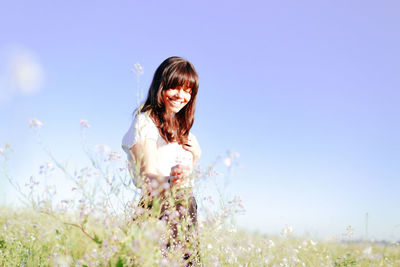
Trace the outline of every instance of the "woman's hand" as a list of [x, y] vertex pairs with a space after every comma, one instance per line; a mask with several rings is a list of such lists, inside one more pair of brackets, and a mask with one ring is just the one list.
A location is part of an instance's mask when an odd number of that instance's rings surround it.
[[201, 155], [201, 149], [196, 137], [192, 134], [189, 134], [188, 141], [186, 145], [185, 143], [182, 147], [186, 150], [191, 152], [193, 156], [193, 164], [195, 164], [200, 157]]
[[176, 184], [183, 184], [184, 182], [185, 177], [189, 175], [191, 170], [189, 166], [179, 164], [171, 168], [170, 179], [171, 185]]

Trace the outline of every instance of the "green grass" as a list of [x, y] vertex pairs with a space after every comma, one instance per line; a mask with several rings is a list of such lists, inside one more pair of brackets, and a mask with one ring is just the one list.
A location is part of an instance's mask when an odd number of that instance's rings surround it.
[[[29, 209], [14, 209], [4, 207], [0, 209], [0, 266], [85, 266], [160, 266], [181, 266], [183, 261], [178, 251], [170, 251], [166, 258], [160, 253], [161, 239], [164, 229], [160, 221], [151, 218], [142, 223], [130, 223], [120, 226], [121, 220], [117, 218], [96, 218], [89, 216], [84, 228], [86, 233], [97, 238], [90, 238], [78, 227], [66, 224], [62, 220], [78, 220], [79, 215], [70, 214], [59, 216], [50, 215]], [[344, 243], [322, 242], [290, 236], [269, 237], [243, 231], [237, 231], [234, 226], [225, 227], [217, 227], [222, 221], [211, 220], [200, 223], [199, 230], [200, 253], [202, 261], [205, 266], [400, 266], [400, 249], [398, 244], [350, 243]]]
[[[89, 166], [78, 170], [69, 170], [66, 165], [56, 160], [47, 147], [39, 140], [45, 152], [49, 155], [50, 161], [42, 165], [38, 175], [32, 175], [23, 188], [16, 183], [7, 170], [7, 164], [13, 152], [9, 144], [0, 149], [1, 177], [7, 179], [25, 203], [24, 207], [13, 208], [8, 206], [0, 206], [0, 266], [184, 266], [183, 254], [195, 244], [199, 244], [198, 250], [203, 266], [400, 266], [400, 244], [360, 242], [325, 242], [296, 237], [291, 233], [291, 229], [286, 229], [281, 236], [269, 236], [238, 230], [234, 222], [236, 213], [242, 213], [244, 209], [238, 196], [229, 201], [217, 190], [219, 199], [212, 200], [211, 196], [201, 195], [197, 199], [202, 209], [202, 216], [199, 220], [195, 242], [184, 243], [186, 247], [175, 247], [164, 251], [169, 235], [168, 226], [158, 219], [156, 204], [150, 212], [138, 208], [136, 202], [139, 192], [133, 184], [124, 159], [115, 152], [95, 152], [89, 149], [83, 132], [84, 150], [89, 159]], [[204, 169], [198, 168], [194, 171], [197, 193], [209, 192], [209, 187], [201, 181], [217, 181], [215, 164]], [[54, 186], [45, 181], [57, 181], [64, 178], [69, 182], [71, 187], [62, 189], [73, 193], [69, 199], [58, 199]], [[235, 159], [235, 153], [228, 152], [230, 167]], [[184, 238], [186, 233], [180, 232], [180, 237]]]

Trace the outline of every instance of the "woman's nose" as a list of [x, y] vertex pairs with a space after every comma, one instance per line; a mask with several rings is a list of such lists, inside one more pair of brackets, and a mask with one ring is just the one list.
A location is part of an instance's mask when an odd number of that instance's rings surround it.
[[179, 90], [178, 88], [177, 95], [179, 98], [183, 98], [183, 95], [184, 91], [181, 87]]

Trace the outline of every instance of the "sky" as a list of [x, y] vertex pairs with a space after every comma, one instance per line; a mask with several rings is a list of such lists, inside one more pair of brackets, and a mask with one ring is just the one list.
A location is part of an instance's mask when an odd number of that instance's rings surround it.
[[[29, 127], [29, 119], [36, 118], [43, 123], [42, 138], [58, 159], [78, 166], [83, 159], [81, 145], [79, 121], [85, 118], [89, 123], [88, 140], [91, 145], [105, 144], [122, 155], [121, 140], [130, 125], [132, 112], [146, 93], [156, 68], [165, 58], [175, 55], [184, 57], [193, 63], [199, 73], [200, 83], [193, 133], [197, 136], [203, 152], [199, 165], [207, 167], [230, 150], [241, 154], [228, 179], [227, 187], [233, 195], [240, 195], [247, 212], [236, 219], [240, 227], [268, 234], [277, 234], [286, 225], [291, 225], [295, 234], [317, 236], [323, 238], [340, 237], [348, 225], [354, 226], [356, 236], [363, 237], [365, 232], [365, 216], [368, 212], [368, 236], [375, 239], [400, 240], [400, 163], [400, 75], [399, 2], [362, 0], [315, 1], [245, 1], [134, 1], [15, 1], [3, 0], [0, 4], [0, 148], [9, 142], [14, 151], [9, 162], [10, 174], [22, 184], [48, 159]], [[0, 194], [2, 203], [14, 203], [16, 194], [2, 175]], [[145, 71], [139, 78], [131, 71], [136, 63], [141, 63]]]

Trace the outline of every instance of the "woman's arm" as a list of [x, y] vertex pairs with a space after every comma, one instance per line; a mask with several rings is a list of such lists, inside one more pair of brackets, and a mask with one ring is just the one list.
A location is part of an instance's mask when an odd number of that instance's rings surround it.
[[172, 185], [177, 184], [183, 182], [184, 177], [188, 174], [190, 170], [185, 166], [177, 165], [172, 167], [170, 176], [165, 176], [159, 173], [156, 167], [156, 160], [157, 146], [155, 141], [150, 139], [142, 142], [139, 142], [131, 147], [130, 150], [132, 151], [136, 166], [135, 166], [140, 178], [147, 184], [151, 185], [151, 190], [156, 190], [153, 185], [153, 181], [157, 181], [158, 188], [162, 192], [168, 189]]
[[168, 178], [160, 174], [157, 169], [156, 164], [156, 157], [157, 149], [156, 140], [147, 139], [137, 143], [130, 148], [133, 155], [134, 161], [136, 166], [135, 167], [136, 171], [141, 179], [146, 183], [152, 184], [153, 181], [157, 181], [159, 185], [168, 184]]
[[188, 143], [184, 145], [183, 146], [184, 149], [191, 152], [193, 156], [193, 165], [195, 165], [198, 160], [201, 156], [202, 151], [196, 137], [191, 133], [190, 132], [188, 139]]

